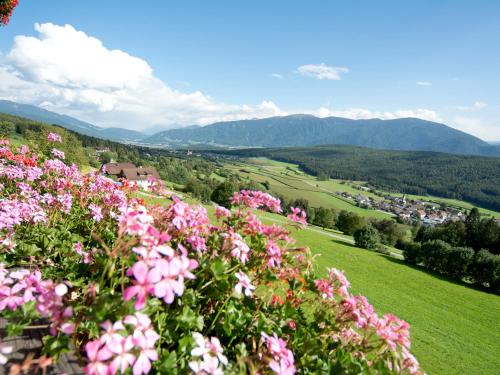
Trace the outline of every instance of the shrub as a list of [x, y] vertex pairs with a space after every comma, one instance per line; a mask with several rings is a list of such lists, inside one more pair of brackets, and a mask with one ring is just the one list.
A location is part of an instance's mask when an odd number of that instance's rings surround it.
[[211, 200], [216, 203], [224, 207], [229, 208], [231, 205], [230, 200], [233, 194], [233, 192], [237, 190], [237, 186], [230, 182], [226, 181], [218, 185], [214, 190], [211, 195]]
[[421, 263], [422, 261], [422, 256], [421, 251], [422, 253], [421, 245], [417, 243], [406, 243], [403, 250], [403, 254], [405, 261], [411, 264], [416, 265]]
[[468, 275], [467, 271], [474, 258], [475, 253], [472, 248], [462, 247], [453, 247], [448, 251], [448, 255], [445, 261], [445, 266], [444, 273], [449, 276], [456, 279], [460, 280], [464, 278]]
[[352, 212], [347, 212], [349, 211], [342, 210], [339, 214], [336, 225], [338, 229], [345, 233], [345, 234], [352, 235], [356, 230], [361, 228], [366, 225], [364, 218]]
[[478, 284], [488, 286], [494, 290], [498, 291], [500, 284], [500, 256], [492, 254], [486, 250], [483, 249], [477, 252], [469, 268], [469, 273], [472, 279]]
[[431, 270], [443, 273], [446, 268], [446, 260], [448, 256], [451, 249], [451, 246], [445, 242], [440, 240], [426, 241], [421, 247], [421, 258], [423, 263], [425, 267]]
[[[349, 283], [341, 271], [330, 268], [325, 277], [318, 279], [308, 250], [294, 246], [289, 230], [280, 226], [263, 224], [250, 208], [281, 212], [280, 201], [268, 194], [255, 191], [243, 191], [233, 194], [231, 201], [238, 209], [216, 208], [217, 221], [211, 222], [205, 208], [174, 198], [169, 206], [145, 206], [143, 201], [132, 196], [126, 180], [120, 188], [113, 181], [96, 173], [83, 176], [76, 166], [68, 166], [48, 154], [35, 156], [26, 146], [14, 151], [6, 144], [0, 150], [0, 261], [0, 316], [7, 319], [10, 335], [20, 334], [32, 321], [44, 318], [50, 325], [50, 334], [44, 338], [44, 352], [55, 360], [63, 352], [73, 347], [84, 354], [85, 372], [91, 374], [136, 373], [262, 373], [400, 373], [421, 374], [418, 364], [409, 351], [409, 324], [390, 314], [378, 316], [365, 297], [350, 294]], [[291, 219], [303, 219], [297, 208]], [[38, 368], [27, 368], [25, 373], [36, 373]], [[48, 362], [34, 359], [32, 365]], [[58, 137], [48, 135], [56, 143]]]
[[367, 249], [373, 250], [377, 248], [380, 238], [378, 232], [375, 228], [369, 225], [355, 231], [354, 234], [354, 238], [356, 246]]

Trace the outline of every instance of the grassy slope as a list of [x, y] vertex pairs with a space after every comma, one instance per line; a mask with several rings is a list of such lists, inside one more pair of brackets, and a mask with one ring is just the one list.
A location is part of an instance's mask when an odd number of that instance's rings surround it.
[[401, 261], [361, 249], [310, 231], [303, 231], [295, 234], [299, 244], [310, 247], [314, 254], [322, 254], [317, 258], [318, 272], [323, 273], [326, 267], [335, 267], [344, 270], [351, 283], [353, 291], [367, 296], [378, 312], [391, 312], [408, 321], [412, 327], [411, 331], [413, 346], [412, 350], [420, 361], [425, 371], [431, 374], [496, 374], [500, 366], [500, 297], [474, 289], [466, 285], [449, 281], [440, 277], [409, 266]]
[[321, 206], [341, 210], [346, 210], [354, 212], [362, 216], [380, 219], [392, 217], [391, 215], [375, 210], [361, 208], [356, 206], [351, 202], [335, 195], [336, 190], [332, 190], [325, 188], [316, 186], [318, 183], [314, 177], [306, 174], [298, 170], [296, 165], [268, 160], [268, 159], [255, 158], [246, 163], [235, 162], [226, 164], [226, 168], [240, 174], [243, 177], [253, 181], [262, 183], [268, 180], [271, 190], [289, 198], [306, 198], [312, 206], [317, 207]]

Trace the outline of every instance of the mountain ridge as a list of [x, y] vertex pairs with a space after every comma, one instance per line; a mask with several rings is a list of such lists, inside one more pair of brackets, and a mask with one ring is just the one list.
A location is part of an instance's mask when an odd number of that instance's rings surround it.
[[262, 119], [219, 122], [202, 127], [187, 129], [173, 129], [161, 132], [143, 140], [143, 142], [154, 144], [181, 144], [186, 145], [197, 143], [220, 145], [232, 147], [294, 147], [313, 146], [321, 144], [341, 144], [391, 150], [432, 151], [459, 154], [494, 156], [500, 156], [500, 147], [491, 145], [476, 137], [440, 123], [414, 118], [406, 118], [386, 120], [378, 119], [357, 120], [338, 117], [319, 118], [311, 115], [291, 115]]
[[0, 112], [22, 117], [35, 121], [58, 125], [67, 129], [86, 135], [117, 141], [139, 141], [147, 135], [137, 131], [117, 127], [106, 128], [97, 126], [70, 116], [65, 115], [50, 111], [34, 105], [18, 103], [6, 100], [0, 100]]

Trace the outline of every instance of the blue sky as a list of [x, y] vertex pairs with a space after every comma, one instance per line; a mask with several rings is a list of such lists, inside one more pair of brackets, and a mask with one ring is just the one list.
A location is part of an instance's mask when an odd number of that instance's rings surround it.
[[[305, 112], [322, 116], [335, 115], [356, 118], [377, 117], [388, 118], [414, 116], [440, 121], [488, 140], [500, 140], [500, 1], [156, 1], [21, 1], [9, 25], [0, 29], [0, 97], [40, 105], [55, 111], [69, 114], [103, 126], [121, 126], [139, 129], [157, 125], [187, 124]], [[112, 50], [124, 51], [123, 56], [115, 56]], [[32, 37], [16, 41], [19, 35]], [[103, 44], [97, 47], [91, 36]], [[75, 60], [66, 59], [69, 50]]]

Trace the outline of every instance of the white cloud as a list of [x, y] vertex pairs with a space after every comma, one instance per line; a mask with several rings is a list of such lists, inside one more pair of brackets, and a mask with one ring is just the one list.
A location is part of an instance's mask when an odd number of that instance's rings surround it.
[[107, 49], [101, 41], [75, 29], [71, 25], [59, 26], [48, 23], [35, 25], [37, 37], [25, 36], [16, 36], [12, 49], [5, 55], [0, 57], [0, 98], [38, 105], [42, 104], [47, 109], [74, 116], [99, 125], [110, 126], [119, 126], [140, 129], [159, 124], [206, 124], [217, 121], [267, 117], [286, 114], [271, 101], [263, 101], [257, 105], [235, 105], [218, 102], [199, 91], [187, 93], [174, 90], [155, 76], [153, 70], [145, 60], [130, 55], [122, 51]]
[[274, 73], [270, 75], [272, 76], [271, 77], [282, 80], [284, 79], [284, 76], [282, 74]]
[[323, 63], [318, 65], [311, 64], [303, 65], [297, 68], [297, 73], [304, 76], [314, 78], [320, 80], [340, 80], [342, 74], [349, 72], [349, 69], [344, 67], [334, 67], [328, 66]]
[[427, 109], [406, 110], [386, 111], [373, 111], [361, 108], [350, 108], [342, 110], [337, 110], [324, 107], [322, 107], [317, 110], [310, 113], [320, 117], [343, 117], [353, 119], [370, 119], [374, 118], [385, 119], [392, 119], [412, 117], [430, 121], [439, 122], [443, 121], [439, 115], [435, 111]]
[[469, 106], [457, 106], [454, 108], [463, 111], [477, 111], [485, 108], [487, 105], [485, 102], [477, 101], [476, 102]]
[[[125, 52], [106, 48], [101, 41], [73, 28], [69, 25], [61, 26], [47, 23], [34, 25], [38, 36], [17, 36], [11, 49], [6, 55], [0, 55], [0, 98], [25, 103], [38, 105], [53, 111], [66, 114], [98, 125], [126, 127], [139, 130], [157, 125], [184, 124], [208, 124], [212, 122], [286, 115], [273, 101], [264, 100], [257, 105], [243, 105], [222, 103], [199, 91], [183, 92], [172, 88], [156, 77], [152, 68], [145, 60], [130, 55]], [[288, 111], [292, 113], [310, 113], [321, 117], [336, 116], [358, 119], [374, 118], [391, 119], [403, 117], [416, 117], [434, 121], [442, 121], [433, 110], [423, 109], [383, 112], [357, 108], [350, 108], [342, 110], [324, 107], [317, 110], [301, 111]], [[299, 73], [319, 79], [341, 79], [340, 75], [347, 72], [347, 68], [335, 68], [322, 65], [305, 65], [298, 68]], [[280, 79], [282, 75], [275, 73], [273, 77]]]
[[417, 81], [416, 84], [420, 86], [431, 86], [432, 84], [432, 82], [426, 81]]

